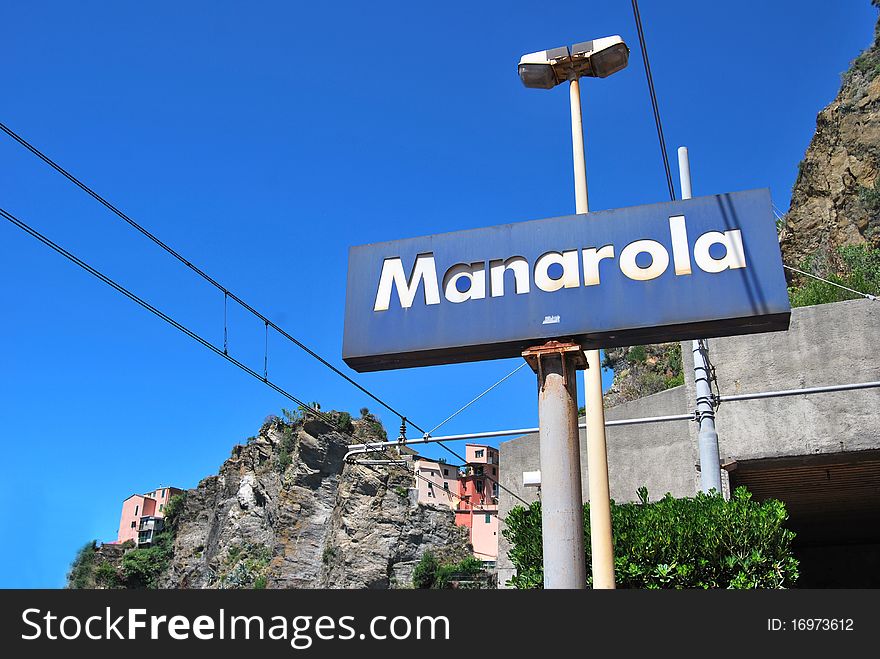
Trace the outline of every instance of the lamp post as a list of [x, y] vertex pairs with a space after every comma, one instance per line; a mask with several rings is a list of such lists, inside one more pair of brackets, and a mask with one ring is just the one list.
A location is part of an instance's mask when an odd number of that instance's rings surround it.
[[[625, 68], [628, 62], [629, 50], [621, 36], [611, 36], [573, 45], [524, 55], [519, 62], [519, 75], [525, 87], [550, 89], [568, 80], [570, 96], [576, 213], [584, 214], [589, 212], [579, 78], [584, 77], [605, 78]], [[589, 480], [590, 518], [593, 587], [597, 589], [615, 588], [604, 412], [599, 350], [586, 350], [585, 354], [587, 365], [584, 375], [587, 428], [587, 464]], [[541, 486], [545, 507], [542, 525], [545, 562], [545, 587], [582, 587], [586, 584], [555, 586], [546, 577], [556, 571], [548, 570], [548, 558], [560, 554], [552, 546], [562, 541], [571, 543], [571, 537], [582, 538], [581, 530], [568, 528], [559, 529], [561, 520], [546, 519], [555, 512], [545, 506], [549, 495], [558, 491], [557, 498], [577, 493], [577, 501], [566, 501], [562, 507], [569, 511], [574, 504], [580, 509], [580, 470], [544, 471], [545, 452], [554, 463], [554, 445], [545, 446], [545, 433], [541, 432], [542, 473], [546, 474]], [[563, 553], [567, 557], [578, 554], [576, 550]], [[569, 513], [567, 523], [577, 523]], [[575, 434], [574, 447], [579, 442]], [[580, 550], [582, 556], [583, 548], [581, 539]]]

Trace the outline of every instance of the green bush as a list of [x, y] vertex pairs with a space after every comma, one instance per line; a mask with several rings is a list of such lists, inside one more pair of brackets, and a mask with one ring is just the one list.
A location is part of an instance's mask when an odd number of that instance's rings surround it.
[[413, 586], [418, 589], [428, 589], [433, 587], [439, 566], [437, 559], [430, 550], [426, 550], [423, 554], [419, 562], [414, 569], [413, 574]]
[[128, 586], [132, 588], [146, 588], [153, 589], [158, 587], [158, 579], [167, 567], [171, 557], [170, 547], [163, 546], [160, 542], [150, 547], [131, 550], [124, 555], [122, 561], [122, 570]]
[[[616, 579], [617, 588], [659, 589], [664, 588], [785, 588], [794, 584], [798, 575], [798, 561], [792, 556], [790, 545], [795, 534], [784, 527], [787, 515], [783, 502], [772, 500], [756, 503], [745, 488], [738, 488], [729, 502], [717, 494], [698, 494], [692, 498], [677, 499], [668, 494], [661, 500], [649, 504], [646, 490], [641, 487], [639, 503], [611, 504]], [[518, 588], [542, 588], [543, 581], [540, 501], [527, 508], [520, 506], [511, 510], [505, 521], [506, 527], [502, 532], [512, 545], [509, 556], [518, 573], [508, 583]], [[589, 520], [589, 504], [585, 504], [585, 561], [590, 565]]]
[[[880, 296], [880, 249], [874, 249], [866, 245], [852, 245], [838, 248], [837, 252], [841, 266], [842, 274], [831, 274], [823, 277], [829, 281], [849, 287], [863, 293]], [[788, 288], [791, 307], [802, 307], [861, 298], [860, 296], [825, 282], [810, 278], [803, 277], [804, 281], [798, 286]], [[798, 269], [815, 274], [828, 269], [827, 264], [818, 264], [814, 256], [804, 261]]]
[[89, 588], [93, 586], [93, 570], [96, 559], [96, 548], [97, 544], [94, 540], [87, 543], [79, 549], [67, 575], [67, 587], [73, 589], [78, 589]]
[[112, 563], [104, 561], [95, 566], [94, 575], [95, 584], [100, 587], [110, 589], [119, 587], [120, 583], [120, 579], [116, 569]]
[[453, 581], [464, 578], [473, 578], [484, 574], [483, 565], [481, 561], [471, 556], [456, 563], [447, 563], [441, 564], [431, 550], [426, 550], [413, 572], [413, 587], [420, 589], [445, 589], [452, 588]]

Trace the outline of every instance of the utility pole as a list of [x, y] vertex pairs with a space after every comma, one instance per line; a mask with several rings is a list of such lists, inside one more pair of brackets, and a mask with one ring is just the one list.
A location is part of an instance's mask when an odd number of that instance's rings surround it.
[[[589, 486], [591, 545], [593, 589], [615, 589], [613, 552], [604, 409], [601, 374], [600, 350], [590, 350], [585, 352], [587, 367], [584, 373], [587, 455]], [[581, 103], [578, 78], [570, 81], [570, 94], [576, 214], [585, 214], [589, 212]]]
[[[699, 427], [698, 443], [701, 479], [701, 491], [708, 493], [713, 489], [719, 494], [722, 490], [718, 437], [715, 426], [715, 412], [710, 380], [711, 376], [708, 357], [708, 340], [698, 339], [692, 342], [697, 412]], [[692, 192], [688, 152], [687, 147], [681, 146], [678, 150], [681, 190], [681, 199], [691, 199]]]

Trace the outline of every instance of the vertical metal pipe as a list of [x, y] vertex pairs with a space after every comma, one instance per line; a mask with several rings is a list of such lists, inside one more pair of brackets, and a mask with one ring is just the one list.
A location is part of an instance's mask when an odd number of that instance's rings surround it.
[[576, 213], [580, 214], [589, 213], [588, 191], [586, 173], [584, 138], [579, 83], [578, 79], [572, 79], [570, 83], [570, 96], [574, 176], [574, 182], [576, 201]]
[[[614, 588], [614, 564], [611, 526], [604, 411], [599, 350], [584, 351], [589, 366], [584, 372], [588, 460], [592, 566], [593, 588]], [[589, 213], [582, 114], [579, 84], [576, 78], [570, 82], [570, 95], [576, 212], [580, 214]]]
[[[715, 427], [714, 408], [711, 390], [709, 365], [707, 357], [708, 351], [708, 342], [703, 340], [693, 340], [692, 345], [697, 410], [699, 423], [698, 445], [701, 477], [701, 490], [707, 493], [713, 489], [718, 492], [722, 492], [721, 481], [720, 456], [717, 431]], [[680, 174], [681, 196], [683, 200], [692, 198], [692, 190], [688, 148], [683, 146], [678, 148], [678, 157]]]
[[564, 360], [558, 353], [542, 356], [538, 376], [540, 462], [542, 475], [542, 516], [544, 579], [544, 587], [548, 589], [582, 589], [586, 587], [586, 568], [585, 564], [579, 442], [577, 411], [577, 374], [571, 359]]
[[589, 481], [590, 519], [593, 589], [615, 589], [614, 564], [610, 502], [610, 494], [605, 433], [604, 401], [602, 390], [600, 356], [598, 350], [591, 350], [586, 352], [588, 367], [585, 373], [586, 392], [585, 399], [587, 414], [587, 458]]

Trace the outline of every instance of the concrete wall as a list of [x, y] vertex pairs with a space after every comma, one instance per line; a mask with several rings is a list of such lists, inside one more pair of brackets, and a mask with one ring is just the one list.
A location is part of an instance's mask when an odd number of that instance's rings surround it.
[[[880, 302], [856, 300], [844, 302], [793, 309], [790, 331], [710, 340], [710, 360], [715, 367], [720, 393], [726, 395], [880, 380]], [[880, 447], [880, 388], [846, 392], [724, 403], [717, 411], [720, 457], [739, 460], [864, 450]], [[693, 361], [689, 342], [683, 349], [688, 400], [694, 400]], [[697, 433], [694, 423], [691, 435], [695, 444]]]
[[[863, 300], [793, 309], [790, 331], [710, 340], [710, 359], [715, 366], [721, 395], [880, 380], [880, 359], [876, 340], [880, 337], [880, 303]], [[863, 450], [880, 447], [880, 389], [725, 403], [717, 411], [717, 425], [722, 461]], [[635, 500], [637, 487], [646, 486], [652, 500], [669, 492], [678, 497], [694, 495], [699, 486], [696, 423], [685, 421], [609, 428], [607, 436], [611, 496], [618, 501]], [[685, 366], [685, 385], [605, 410], [607, 420], [687, 413], [695, 409], [691, 341], [682, 343]], [[530, 503], [537, 497], [536, 488], [522, 487], [522, 472], [540, 469], [537, 434], [517, 438], [500, 444], [501, 483]], [[509, 546], [502, 534], [499, 543], [498, 573], [500, 588], [514, 573], [507, 557]], [[502, 489], [498, 505], [501, 522], [512, 507], [520, 503]], [[585, 440], [581, 435], [581, 465], [584, 499], [588, 499]]]

